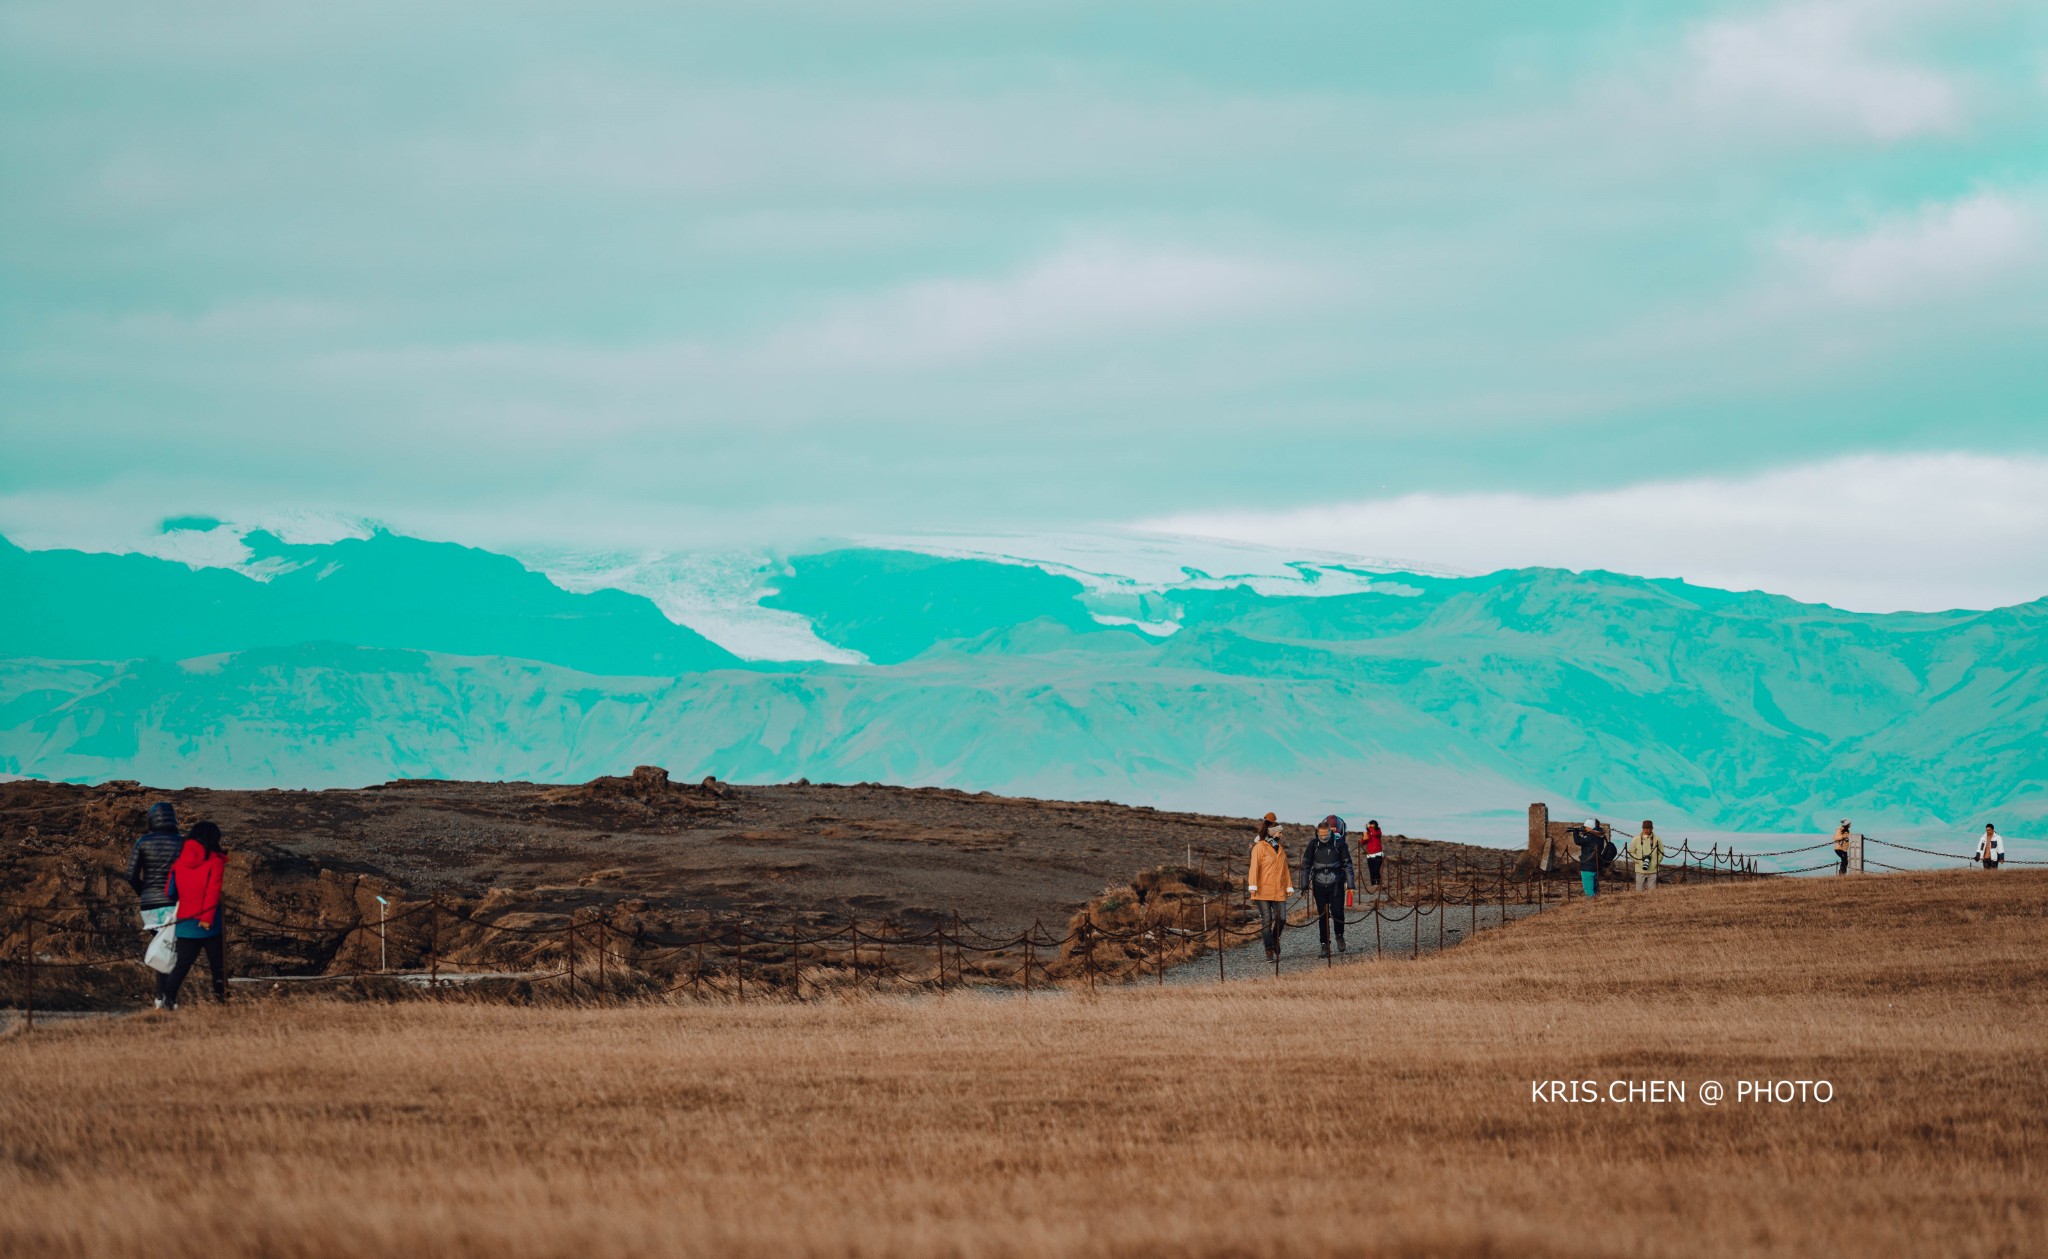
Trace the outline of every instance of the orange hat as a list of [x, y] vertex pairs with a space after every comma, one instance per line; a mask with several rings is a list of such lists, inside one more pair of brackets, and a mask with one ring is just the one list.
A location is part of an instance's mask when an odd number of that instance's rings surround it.
[[1277, 818], [1275, 813], [1269, 811], [1264, 816], [1263, 820], [1269, 822], [1276, 822]]

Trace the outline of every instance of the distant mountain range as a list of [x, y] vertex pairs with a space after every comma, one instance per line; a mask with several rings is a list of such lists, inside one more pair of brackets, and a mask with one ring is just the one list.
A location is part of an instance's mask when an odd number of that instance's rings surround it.
[[1081, 580], [1036, 566], [852, 548], [790, 559], [761, 605], [806, 619], [817, 638], [867, 663], [750, 662], [670, 619], [645, 597], [611, 589], [575, 594], [504, 555], [383, 533], [310, 546], [252, 532], [240, 569], [202, 568], [147, 556], [23, 550], [0, 539], [0, 580], [12, 597], [0, 630], [0, 773], [242, 787], [355, 785], [397, 777], [579, 779], [659, 762], [680, 777], [897, 782], [1244, 812], [1369, 814], [1419, 833], [1513, 835], [1528, 802], [1720, 830], [1815, 831], [1848, 814], [1867, 827], [1967, 826], [2048, 817], [2048, 599], [1987, 612], [1874, 615], [1609, 573], [1519, 569], [1476, 578], [1363, 573], [1332, 595], [1277, 595], [1205, 580], [1147, 595], [1143, 618], [1107, 616]]

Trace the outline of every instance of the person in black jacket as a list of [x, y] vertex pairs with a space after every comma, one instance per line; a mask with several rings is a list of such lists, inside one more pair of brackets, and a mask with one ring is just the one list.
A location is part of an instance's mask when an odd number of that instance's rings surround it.
[[1331, 952], [1331, 924], [1334, 917], [1337, 951], [1345, 952], [1345, 893], [1355, 885], [1355, 875], [1344, 820], [1331, 814], [1317, 827], [1316, 838], [1305, 848], [1301, 885], [1311, 891], [1316, 909], [1322, 957], [1329, 957]]
[[[166, 889], [171, 868], [179, 856], [185, 841], [179, 830], [174, 806], [168, 801], [153, 804], [148, 811], [148, 831], [134, 842], [125, 879], [138, 895], [142, 929], [152, 933], [174, 922], [176, 902]], [[156, 1008], [164, 1008], [166, 1001], [166, 976], [158, 974]]]
[[1583, 826], [1572, 828], [1571, 836], [1577, 847], [1583, 894], [1589, 899], [1597, 896], [1599, 874], [1606, 863], [1609, 844], [1605, 829], [1597, 819], [1588, 819]]

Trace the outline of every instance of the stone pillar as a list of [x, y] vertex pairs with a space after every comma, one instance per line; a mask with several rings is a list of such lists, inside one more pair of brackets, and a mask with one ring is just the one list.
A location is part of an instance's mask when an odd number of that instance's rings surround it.
[[1548, 871], [1551, 863], [1551, 851], [1549, 835], [1549, 819], [1547, 803], [1537, 802], [1529, 805], [1527, 860], [1531, 871]]

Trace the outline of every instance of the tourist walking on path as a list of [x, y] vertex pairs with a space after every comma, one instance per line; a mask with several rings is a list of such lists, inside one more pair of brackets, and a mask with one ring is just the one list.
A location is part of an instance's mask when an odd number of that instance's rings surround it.
[[214, 999], [224, 1001], [227, 995], [224, 953], [224, 919], [222, 895], [226, 857], [220, 846], [221, 830], [212, 822], [197, 823], [167, 878], [167, 888], [176, 901], [176, 966], [164, 981], [164, 1008], [175, 1009], [182, 984], [200, 953], [205, 952], [211, 974]]
[[[147, 816], [147, 832], [134, 842], [125, 878], [137, 895], [141, 928], [151, 936], [146, 945], [175, 921], [175, 902], [165, 887], [173, 865], [186, 841], [180, 833], [173, 804], [165, 800], [150, 806]], [[155, 1007], [164, 1008], [168, 976], [159, 970], [156, 974]]]
[[1315, 839], [1305, 847], [1301, 882], [1311, 893], [1315, 907], [1322, 957], [1331, 956], [1331, 920], [1334, 915], [1336, 946], [1339, 952], [1345, 952], [1345, 915], [1347, 894], [1356, 884], [1344, 820], [1331, 814], [1318, 826]]
[[1850, 819], [1843, 819], [1840, 823], [1834, 838], [1834, 849], [1838, 862], [1838, 875], [1844, 875], [1848, 872], [1850, 842], [1852, 831]]
[[2002, 837], [1997, 834], [1993, 824], [1987, 823], [1984, 833], [1980, 840], [1976, 855], [1983, 868], [1989, 870], [1997, 869], [2004, 861], [2005, 855]]
[[1655, 888], [1664, 853], [1662, 842], [1654, 831], [1653, 820], [1644, 819], [1640, 833], [1630, 842], [1628, 853], [1634, 865], [1635, 891], [1646, 892]]
[[174, 921], [174, 903], [165, 889], [171, 867], [181, 853], [185, 840], [180, 833], [173, 804], [166, 801], [150, 805], [147, 816], [148, 832], [134, 841], [125, 879], [137, 893], [142, 927], [152, 932]]
[[1274, 814], [1269, 811], [1259, 823], [1257, 836], [1252, 844], [1246, 883], [1249, 896], [1258, 909], [1262, 936], [1268, 961], [1276, 961], [1279, 956], [1281, 931], [1284, 924], [1285, 904], [1295, 891], [1292, 885], [1290, 864], [1280, 841], [1281, 829]]
[[1375, 820], [1369, 820], [1361, 846], [1367, 870], [1370, 888], [1376, 892], [1380, 889], [1383, 858], [1383, 834], [1379, 823]]
[[1598, 889], [1598, 874], [1605, 857], [1605, 837], [1597, 820], [1588, 818], [1582, 826], [1576, 829], [1573, 837], [1577, 846], [1583, 893], [1588, 899], [1596, 898]]

